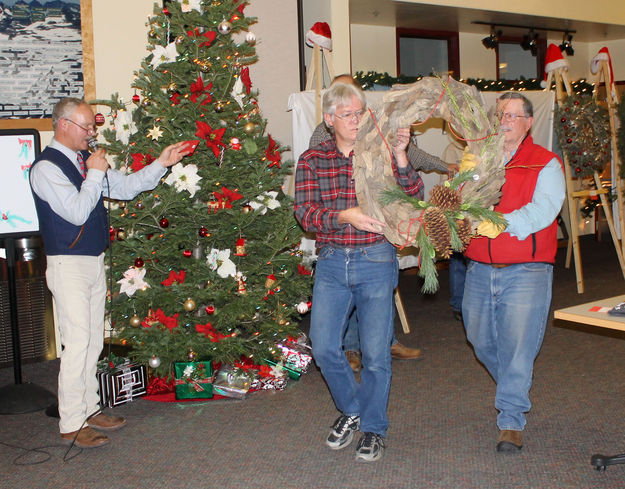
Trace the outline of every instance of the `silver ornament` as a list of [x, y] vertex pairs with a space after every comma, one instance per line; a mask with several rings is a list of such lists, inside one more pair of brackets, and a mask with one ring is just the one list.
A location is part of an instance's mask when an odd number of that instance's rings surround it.
[[161, 362], [160, 358], [158, 356], [154, 355], [150, 358], [150, 359], [148, 363], [151, 368], [157, 368], [160, 366]]
[[256, 35], [252, 32], [251, 31], [247, 33], [245, 38], [248, 43], [250, 44], [254, 44], [256, 41]]
[[218, 25], [218, 30], [220, 34], [225, 35], [229, 34], [232, 27], [231, 23], [225, 20]]

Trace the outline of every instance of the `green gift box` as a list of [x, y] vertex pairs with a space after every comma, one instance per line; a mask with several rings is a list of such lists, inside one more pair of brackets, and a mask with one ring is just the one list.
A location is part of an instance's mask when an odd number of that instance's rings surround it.
[[175, 392], [176, 399], [208, 399], [213, 397], [213, 388], [212, 384], [213, 378], [213, 374], [212, 361], [179, 362], [174, 362]]

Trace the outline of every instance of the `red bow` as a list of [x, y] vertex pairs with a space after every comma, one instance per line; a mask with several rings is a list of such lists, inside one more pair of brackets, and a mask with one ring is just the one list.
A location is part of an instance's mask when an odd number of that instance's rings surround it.
[[173, 270], [171, 270], [168, 278], [162, 281], [161, 284], [164, 286], [170, 286], [175, 282], [180, 283], [180, 284], [184, 283], [186, 272], [183, 270], [179, 270], [181, 271], [177, 273]]
[[269, 168], [273, 166], [278, 166], [276, 167], [281, 168], [281, 156], [278, 151], [278, 147], [279, 147], [270, 135], [268, 135], [269, 141], [269, 145], [265, 152], [267, 159], [271, 161]]
[[222, 140], [226, 128], [221, 128], [214, 131], [208, 124], [201, 121], [196, 121], [197, 131], [195, 135], [205, 140], [207, 147], [211, 148], [215, 156], [215, 157], [219, 157], [220, 147], [226, 148], [226, 144]]
[[249, 74], [249, 69], [247, 66], [242, 68], [240, 74], [240, 78], [242, 82], [246, 88], [246, 92], [248, 96], [252, 85], [251, 80]]

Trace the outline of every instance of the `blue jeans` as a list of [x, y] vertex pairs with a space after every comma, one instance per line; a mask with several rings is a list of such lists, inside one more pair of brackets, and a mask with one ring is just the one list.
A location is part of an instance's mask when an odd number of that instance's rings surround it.
[[[344, 341], [343, 346], [344, 351], [349, 351], [360, 352], [360, 341], [358, 333], [358, 313], [355, 309], [350, 317], [343, 341]], [[390, 346], [395, 345], [398, 341], [397, 339], [394, 334]]]
[[[319, 251], [316, 269], [311, 318], [310, 336], [314, 358], [322, 373], [338, 410], [347, 415], [361, 415], [361, 432], [371, 432], [385, 436], [388, 425], [387, 408], [391, 376], [391, 359], [389, 347], [393, 333], [393, 321], [394, 315], [393, 294], [398, 278], [398, 265], [395, 248], [387, 242], [368, 247], [356, 248], [338, 248], [326, 245]], [[356, 382], [351, 368], [343, 352], [343, 338], [349, 318], [355, 306], [359, 312], [358, 331], [363, 366], [360, 383]]]
[[454, 311], [461, 311], [465, 284], [466, 266], [466, 261], [464, 255], [458, 252], [454, 252], [450, 257], [449, 268], [450, 292], [450, 305]]
[[523, 430], [526, 422], [525, 413], [531, 409], [529, 393], [532, 383], [533, 366], [542, 344], [551, 300], [553, 268], [549, 263], [525, 263], [499, 268], [469, 260], [467, 267], [466, 282], [462, 311], [468, 340], [473, 346], [477, 357], [483, 364], [496, 382], [495, 406], [498, 411], [497, 424], [500, 430]]

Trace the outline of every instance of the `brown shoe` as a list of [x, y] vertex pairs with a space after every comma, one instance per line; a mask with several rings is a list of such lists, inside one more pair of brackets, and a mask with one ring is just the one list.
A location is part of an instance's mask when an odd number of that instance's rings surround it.
[[361, 370], [361, 354], [356, 351], [351, 351], [347, 350], [349, 351], [345, 351], [345, 355], [348, 361], [350, 366], [355, 374]]
[[512, 430], [501, 430], [500, 432], [496, 449], [499, 452], [519, 452], [522, 448], [523, 444], [522, 439], [523, 436], [522, 431]]
[[108, 416], [102, 413], [99, 414], [87, 420], [88, 425], [94, 428], [105, 431], [113, 431], [121, 428], [126, 424], [126, 420], [122, 417]]
[[420, 357], [421, 353], [420, 349], [407, 347], [398, 342], [392, 345], [390, 350], [392, 358], [405, 360], [412, 359], [416, 359]]
[[76, 447], [83, 448], [96, 448], [108, 444], [109, 440], [107, 436], [87, 426], [86, 426], [81, 429], [70, 433], [62, 433], [61, 437], [66, 444], [71, 444], [73, 440]]

